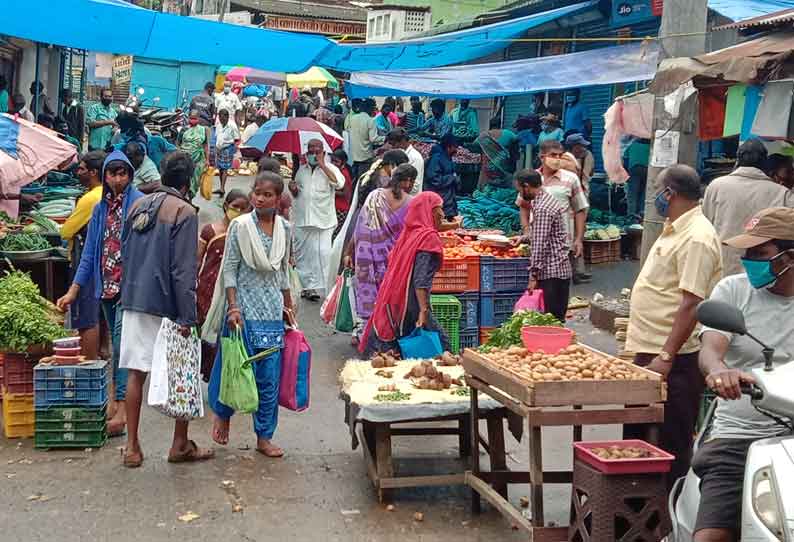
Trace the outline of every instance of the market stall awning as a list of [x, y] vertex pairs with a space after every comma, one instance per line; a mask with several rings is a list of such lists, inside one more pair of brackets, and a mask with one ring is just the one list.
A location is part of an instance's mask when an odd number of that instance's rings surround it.
[[484, 64], [417, 70], [366, 72], [352, 73], [350, 81], [346, 85], [346, 93], [350, 98], [373, 96], [409, 96], [413, 95], [466, 98], [478, 98], [513, 95], [545, 90], [553, 90], [652, 79], [656, 70], [658, 54], [656, 46], [648, 43], [609, 47], [563, 55]]
[[353, 45], [337, 45], [324, 51], [316, 64], [340, 71], [349, 72], [381, 70], [419, 69], [457, 64], [482, 57], [508, 47], [513, 39], [518, 37], [528, 30], [559, 18], [597, 7], [599, 0], [592, 0], [512, 20], [436, 36], [379, 44]]
[[743, 83], [762, 84], [770, 80], [779, 79], [794, 75], [794, 31], [774, 33], [730, 47], [695, 57], [687, 57], [667, 59], [662, 62], [656, 75], [649, 88], [655, 95], [667, 95], [683, 84], [693, 80], [695, 85], [728, 83]]
[[44, 43], [96, 51], [180, 61], [220, 65], [243, 65], [269, 70], [289, 72], [301, 72], [309, 68], [323, 51], [335, 45], [325, 37], [302, 33], [293, 33], [217, 22], [156, 12], [115, 0], [77, 0], [61, 1], [23, 0], [3, 0], [2, 5], [4, 16], [0, 18], [0, 33]]
[[339, 84], [335, 77], [329, 73], [326, 69], [314, 66], [307, 71], [299, 74], [290, 74], [285, 77], [289, 88], [301, 88], [307, 86], [311, 88], [328, 88], [339, 89]]
[[218, 71], [224, 74], [226, 80], [234, 82], [240, 82], [245, 84], [276, 85], [282, 85], [287, 79], [285, 72], [275, 72], [239, 66], [234, 67], [223, 67], [228, 69], [224, 72]]
[[708, 0], [708, 8], [734, 21], [742, 20], [769, 14], [781, 10], [792, 7], [791, 0]]

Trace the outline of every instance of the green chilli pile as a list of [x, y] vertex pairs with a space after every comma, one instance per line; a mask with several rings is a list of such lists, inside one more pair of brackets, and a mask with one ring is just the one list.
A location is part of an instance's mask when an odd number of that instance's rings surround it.
[[41, 296], [38, 286], [33, 282], [28, 274], [14, 270], [5, 274], [0, 280], [0, 350], [10, 352], [24, 352], [31, 346], [51, 343], [55, 339], [66, 337], [70, 334], [62, 326], [63, 316], [53, 304]]

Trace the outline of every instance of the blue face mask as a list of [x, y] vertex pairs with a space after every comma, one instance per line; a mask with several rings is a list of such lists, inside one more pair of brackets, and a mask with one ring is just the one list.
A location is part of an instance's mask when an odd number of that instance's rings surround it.
[[307, 154], [307, 161], [309, 165], [313, 166], [317, 165], [318, 161], [318, 160], [317, 156], [313, 154], [309, 154], [308, 156]]
[[668, 198], [666, 197], [669, 192], [669, 189], [665, 189], [657, 195], [654, 201], [655, 207], [658, 213], [662, 217], [667, 218], [669, 213], [669, 206], [670, 202]]
[[791, 266], [787, 267], [776, 275], [772, 269], [772, 262], [783, 254], [782, 252], [769, 260], [757, 260], [742, 258], [741, 262], [745, 270], [751, 285], [755, 288], [760, 289], [771, 286], [778, 278], [790, 270]]

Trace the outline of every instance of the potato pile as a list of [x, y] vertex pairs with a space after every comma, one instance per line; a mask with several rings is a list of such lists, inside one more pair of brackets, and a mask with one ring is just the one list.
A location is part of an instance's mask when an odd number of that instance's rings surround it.
[[391, 352], [383, 353], [384, 354], [379, 353], [373, 356], [371, 360], [371, 366], [374, 368], [379, 369], [391, 367], [396, 367], [398, 362], [400, 358], [395, 354]]
[[541, 351], [531, 353], [523, 347], [514, 346], [503, 350], [495, 350], [487, 354], [487, 358], [499, 366], [519, 375], [524, 379], [535, 382], [546, 381], [614, 380], [648, 380], [647, 375], [615, 360], [595, 354], [580, 345], [572, 345], [556, 354], [546, 354]]
[[403, 378], [410, 379], [413, 385], [418, 389], [433, 390], [439, 391], [450, 388], [453, 384], [457, 386], [463, 386], [462, 382], [458, 379], [454, 379], [449, 375], [441, 372], [429, 361], [423, 361], [418, 365], [414, 366]]
[[607, 448], [592, 448], [588, 450], [603, 460], [633, 459], [662, 457], [657, 453], [648, 449], [636, 447], [623, 447], [614, 445]]
[[445, 352], [440, 356], [436, 357], [438, 367], [439, 366], [457, 366], [461, 364], [461, 356], [452, 354], [449, 352]]

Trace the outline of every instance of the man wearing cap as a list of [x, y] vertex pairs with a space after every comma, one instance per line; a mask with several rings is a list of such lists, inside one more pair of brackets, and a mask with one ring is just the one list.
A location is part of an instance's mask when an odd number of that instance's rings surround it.
[[564, 133], [560, 126], [559, 117], [553, 113], [549, 113], [541, 118], [541, 132], [538, 136], [538, 145], [540, 146], [546, 141], [554, 140], [560, 143], [564, 142]]
[[[764, 173], [768, 153], [760, 139], [754, 138], [743, 143], [739, 148], [737, 154], [737, 168], [730, 174], [716, 179], [710, 183], [705, 192], [703, 200], [703, 213], [714, 225], [721, 239], [728, 239], [741, 233], [750, 219], [763, 209], [780, 206], [794, 207], [794, 197], [787, 188], [776, 183]], [[744, 272], [740, 260], [742, 252], [729, 246], [723, 246], [723, 277]]]
[[578, 164], [578, 170], [577, 174], [581, 182], [585, 192], [589, 193], [589, 182], [593, 175], [595, 167], [594, 157], [589, 148], [591, 144], [581, 133], [575, 133], [568, 136], [564, 143], [565, 148], [570, 151], [577, 160]]
[[[720, 244], [715, 228], [703, 215], [699, 202], [701, 192], [699, 176], [695, 170], [686, 165], [675, 165], [663, 170], [658, 176], [662, 189], [654, 200], [659, 215], [666, 218], [662, 233], [653, 245], [632, 290], [626, 349], [637, 354], [634, 362], [660, 374], [667, 380], [668, 394], [661, 431], [661, 447], [676, 456], [668, 481], [669, 485], [688, 471], [692, 452], [692, 436], [697, 418], [704, 382], [698, 367], [698, 353], [700, 346], [697, 335], [696, 308], [703, 299], [707, 298], [720, 278], [722, 270]], [[623, 429], [625, 438], [644, 438], [645, 426], [627, 426]]]
[[[693, 460], [692, 468], [700, 478], [701, 499], [696, 522], [694, 540], [698, 542], [739, 541], [743, 483], [748, 449], [754, 441], [787, 433], [787, 429], [770, 418], [756, 411], [748, 397], [741, 394], [740, 383], [754, 383], [750, 370], [761, 366], [764, 360], [760, 346], [748, 337], [704, 327], [700, 334], [702, 345], [699, 363], [707, 384], [719, 397], [708, 441], [699, 448]], [[745, 233], [726, 240], [725, 244], [742, 253], [741, 265], [746, 272], [721, 279], [709, 298], [725, 302], [742, 310], [748, 331], [776, 351], [775, 364], [789, 362], [794, 349], [794, 337], [790, 322], [794, 307], [794, 208], [776, 207], [761, 211], [746, 224]]]

